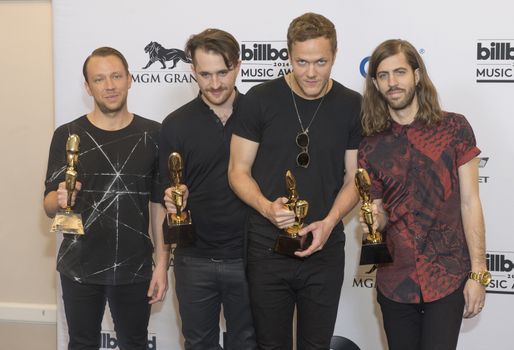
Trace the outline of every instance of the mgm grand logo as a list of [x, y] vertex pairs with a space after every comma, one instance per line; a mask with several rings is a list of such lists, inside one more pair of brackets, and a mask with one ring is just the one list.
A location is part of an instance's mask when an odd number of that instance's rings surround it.
[[[166, 48], [158, 42], [152, 41], [144, 47], [144, 51], [147, 55], [148, 62], [144, 65], [140, 71], [133, 71], [132, 77], [134, 83], [141, 83], [145, 84], [152, 83], [191, 83], [196, 81], [190, 69], [189, 64], [192, 63], [191, 58], [187, 56], [183, 50], [175, 48]], [[173, 72], [168, 72], [168, 70], [173, 70]]]

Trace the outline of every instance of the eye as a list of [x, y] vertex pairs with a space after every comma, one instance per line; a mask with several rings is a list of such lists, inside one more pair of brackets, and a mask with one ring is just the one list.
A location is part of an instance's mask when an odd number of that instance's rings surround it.
[[221, 71], [220, 71], [217, 73], [219, 77], [224, 77], [228, 74], [228, 70], [223, 70]]
[[296, 63], [301, 66], [306, 65], [307, 62], [304, 60], [300, 60], [302, 59], [298, 60], [297, 59]]
[[113, 79], [116, 80], [118, 80], [122, 78], [122, 75], [118, 73], [117, 73], [113, 75]]
[[104, 78], [102, 77], [97, 77], [93, 79], [93, 82], [96, 83], [100, 83], [104, 81]]
[[325, 59], [321, 59], [317, 61], [317, 64], [320, 66], [322, 66], [326, 64], [327, 62], [327, 60]]
[[200, 72], [199, 75], [200, 76], [205, 79], [209, 79], [211, 75], [210, 73], [206, 72]]
[[386, 80], [388, 75], [386, 74], [388, 73], [385, 73], [381, 72], [383, 73], [378, 73], [377, 75], [377, 79], [382, 80]]

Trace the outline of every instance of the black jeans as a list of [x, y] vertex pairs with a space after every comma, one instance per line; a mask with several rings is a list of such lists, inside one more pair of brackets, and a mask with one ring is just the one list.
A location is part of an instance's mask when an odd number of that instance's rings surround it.
[[176, 291], [182, 323], [182, 332], [185, 339], [185, 350], [214, 350], [221, 349], [219, 342], [219, 327], [221, 306], [222, 306], [227, 328], [227, 344], [224, 344], [225, 350], [257, 350], [248, 293], [248, 287], [244, 267], [243, 259], [230, 259], [220, 260], [182, 256], [175, 256], [174, 263], [174, 271], [176, 283]]
[[445, 297], [432, 302], [422, 302], [418, 304], [413, 304], [399, 303], [391, 300], [386, 297], [377, 289], [377, 300], [381, 307], [385, 330], [390, 350], [452, 350], [456, 349], [465, 304], [463, 292], [464, 283], [456, 291]]
[[146, 350], [148, 345], [148, 333], [147, 329], [150, 315], [150, 306], [148, 302], [147, 292], [149, 287], [149, 281], [135, 284], [113, 286], [105, 285], [84, 284], [76, 282], [61, 274], [61, 280], [63, 299], [69, 334], [68, 350], [99, 350], [101, 343], [101, 324], [107, 300], [114, 323], [119, 349], [124, 350]]
[[340, 295], [344, 274], [344, 243], [341, 242], [326, 248], [305, 259], [300, 259], [283, 256], [270, 252], [260, 258], [249, 256], [248, 261], [248, 275], [250, 290], [250, 294], [259, 350], [288, 350], [293, 348], [293, 318], [295, 305], [297, 310], [297, 350], [329, 349], [337, 315]]

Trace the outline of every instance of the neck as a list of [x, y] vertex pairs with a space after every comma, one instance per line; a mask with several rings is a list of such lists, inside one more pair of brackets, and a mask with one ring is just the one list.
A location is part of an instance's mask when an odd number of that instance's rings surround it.
[[115, 131], [120, 130], [124, 128], [129, 125], [133, 118], [133, 114], [129, 112], [125, 109], [114, 113], [110, 113], [106, 114], [97, 109], [96, 109], [87, 115], [88, 120], [95, 126], [100, 129], [108, 131]]
[[234, 89], [230, 96], [223, 104], [219, 105], [212, 104], [211, 102], [202, 95], [201, 95], [203, 100], [210, 108], [218, 118], [219, 118], [223, 125], [225, 125], [227, 121], [230, 117], [232, 115], [234, 102], [237, 95], [237, 90]]

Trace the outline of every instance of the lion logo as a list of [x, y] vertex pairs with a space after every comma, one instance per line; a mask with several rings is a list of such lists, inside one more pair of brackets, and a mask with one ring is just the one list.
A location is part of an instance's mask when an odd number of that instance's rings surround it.
[[146, 69], [151, 66], [154, 62], [159, 61], [162, 65], [161, 69], [167, 69], [165, 61], [172, 61], [173, 65], [168, 69], [172, 69], [176, 67], [178, 61], [182, 61], [186, 63], [192, 63], [191, 59], [182, 50], [173, 48], [168, 50], [158, 43], [151, 41], [144, 49], [144, 51], [149, 54], [149, 61], [143, 69]]

